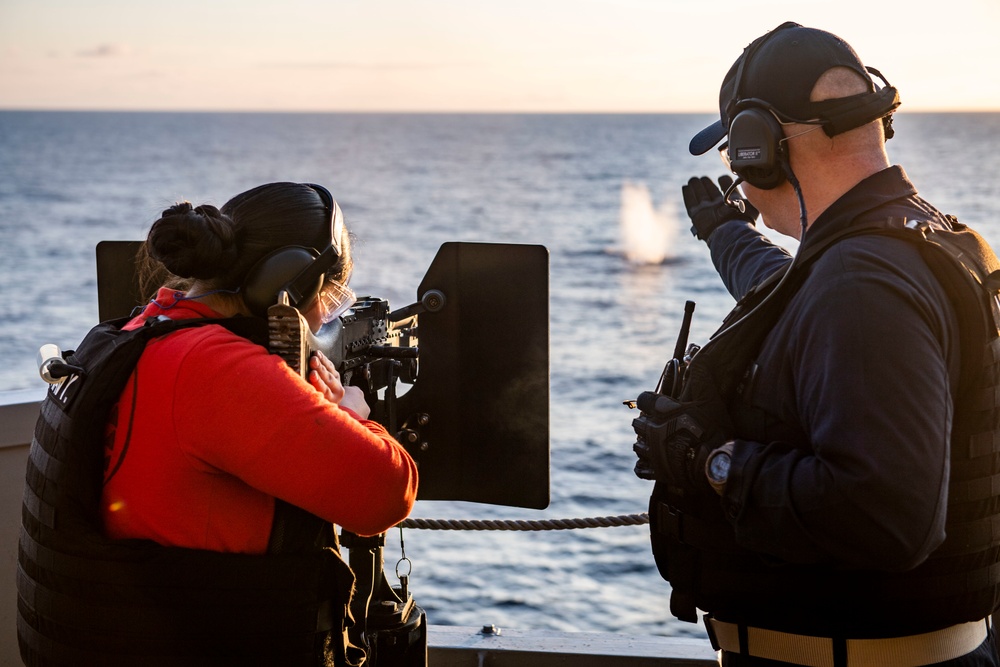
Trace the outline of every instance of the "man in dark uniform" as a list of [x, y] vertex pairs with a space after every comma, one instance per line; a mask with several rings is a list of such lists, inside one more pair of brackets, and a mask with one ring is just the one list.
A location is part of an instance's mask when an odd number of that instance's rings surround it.
[[[681, 619], [695, 621], [695, 608], [708, 612], [704, 624], [725, 665], [909, 666], [998, 665], [989, 619], [1000, 597], [1000, 444], [996, 321], [991, 312], [991, 289], [978, 292], [925, 245], [975, 234], [922, 199], [901, 168], [890, 165], [884, 147], [899, 96], [879, 73], [864, 66], [852, 48], [836, 35], [786, 22], [749, 45], [726, 76], [720, 93], [720, 120], [693, 137], [689, 150], [702, 155], [717, 145], [737, 180], [692, 178], [682, 190], [695, 235], [706, 242], [721, 279], [740, 304], [720, 330], [688, 363], [683, 393], [647, 392], [636, 427], [637, 475], [657, 480], [649, 511], [657, 566], [672, 586], [671, 610]], [[794, 259], [754, 227], [759, 210], [764, 225], [802, 241]], [[966, 272], [988, 277], [1000, 264], [981, 240]]]

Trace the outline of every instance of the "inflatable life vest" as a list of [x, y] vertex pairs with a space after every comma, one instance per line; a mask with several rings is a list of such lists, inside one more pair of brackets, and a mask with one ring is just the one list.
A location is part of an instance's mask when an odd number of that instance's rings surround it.
[[768, 331], [808, 275], [808, 266], [833, 243], [856, 234], [883, 234], [915, 243], [941, 285], [954, 296], [959, 323], [962, 366], [952, 432], [946, 539], [921, 566], [906, 572], [870, 572], [772, 562], [739, 547], [720, 503], [683, 504], [662, 482], [657, 482], [650, 501], [650, 522], [653, 553], [661, 575], [671, 583], [671, 612], [681, 620], [697, 621], [696, 608], [722, 613], [737, 623], [747, 617], [785, 631], [816, 634], [815, 619], [821, 617], [824, 631], [854, 637], [908, 635], [989, 616], [1000, 601], [1000, 532], [993, 529], [1000, 515], [1000, 391], [1000, 314], [996, 299], [1000, 286], [1000, 261], [980, 236], [950, 217], [951, 230], [935, 229], [925, 223], [898, 218], [854, 225], [813, 246], [803, 246], [793, 272], [779, 284], [779, 276], [772, 276], [737, 305], [720, 330], [736, 327], [698, 352], [688, 366], [681, 401], [695, 401], [709, 387], [721, 391], [731, 405], [738, 403], [739, 384]]
[[103, 458], [103, 434], [107, 417], [150, 339], [187, 327], [218, 324], [258, 342], [266, 339], [266, 321], [254, 318], [231, 318], [222, 320], [151, 320], [134, 331], [121, 330], [127, 320], [105, 322], [91, 330], [76, 351], [63, 355], [72, 374], [50, 389], [42, 404], [28, 458], [17, 571], [18, 606], [17, 629], [21, 657], [27, 666], [80, 665], [337, 665], [361, 664], [347, 646], [346, 633], [354, 575], [340, 556], [331, 526], [326, 524], [325, 538], [317, 532], [317, 523], [279, 502], [268, 555], [235, 554], [163, 546], [144, 540], [111, 540], [103, 536], [99, 512]]

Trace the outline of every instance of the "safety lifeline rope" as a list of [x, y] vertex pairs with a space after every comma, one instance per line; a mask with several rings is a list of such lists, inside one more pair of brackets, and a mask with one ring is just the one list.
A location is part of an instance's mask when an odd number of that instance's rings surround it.
[[561, 530], [600, 527], [611, 527], [646, 524], [650, 521], [647, 513], [602, 517], [543, 520], [463, 520], [407, 518], [399, 525], [403, 528], [434, 530], [467, 530], [528, 531]]

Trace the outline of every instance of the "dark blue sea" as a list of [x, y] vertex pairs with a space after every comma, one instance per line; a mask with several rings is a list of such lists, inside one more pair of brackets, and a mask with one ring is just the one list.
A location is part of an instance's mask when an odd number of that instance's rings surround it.
[[[679, 188], [693, 174], [722, 174], [722, 165], [714, 156], [692, 157], [686, 151], [688, 139], [712, 119], [707, 115], [466, 115], [122, 113], [0, 112], [0, 391], [43, 389], [34, 363], [39, 345], [50, 342], [71, 349], [98, 319], [94, 246], [104, 239], [141, 239], [161, 210], [180, 200], [220, 205], [233, 195], [262, 183], [282, 180], [323, 183], [334, 193], [354, 234], [357, 266], [352, 283], [357, 292], [387, 298], [395, 308], [413, 302], [420, 280], [442, 242], [465, 241], [542, 244], [550, 250], [551, 504], [545, 511], [439, 501], [418, 501], [414, 517], [549, 519], [627, 515], [645, 511], [650, 485], [633, 476], [631, 413], [621, 402], [653, 387], [673, 346], [685, 300], [697, 301], [691, 341], [704, 341], [733, 303], [713, 271], [706, 249], [687, 232]], [[652, 565], [646, 526], [543, 532], [469, 532], [408, 530], [404, 534], [406, 554], [413, 563], [409, 587], [433, 624], [702, 636], [703, 628], [672, 619], [667, 607], [668, 589]], [[888, 149], [893, 162], [904, 166], [926, 199], [978, 229], [1000, 248], [1000, 217], [994, 207], [1000, 199], [1000, 114], [899, 114]], [[399, 557], [399, 537], [392, 533], [385, 553], [391, 574]]]

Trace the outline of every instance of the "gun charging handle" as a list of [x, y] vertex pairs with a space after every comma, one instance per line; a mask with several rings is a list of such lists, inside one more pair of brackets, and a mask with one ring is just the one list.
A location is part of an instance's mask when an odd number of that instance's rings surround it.
[[442, 309], [445, 305], [447, 301], [445, 295], [441, 290], [433, 289], [424, 293], [421, 298], [420, 302], [428, 312], [436, 312]]
[[401, 308], [389, 314], [388, 319], [393, 322], [398, 322], [412, 316], [425, 312], [438, 312], [446, 305], [447, 301], [445, 294], [440, 290], [432, 289], [425, 292], [421, 297], [419, 302]]

